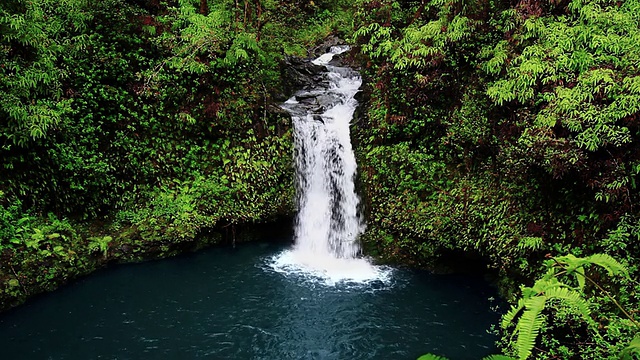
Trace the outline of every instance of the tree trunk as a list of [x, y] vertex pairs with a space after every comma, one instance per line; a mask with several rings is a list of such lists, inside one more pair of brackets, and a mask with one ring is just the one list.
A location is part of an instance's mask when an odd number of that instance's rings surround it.
[[209, 9], [207, 1], [209, 0], [200, 0], [200, 14], [205, 15], [205, 16], [209, 14]]
[[257, 12], [256, 16], [257, 20], [257, 41], [259, 42], [261, 38], [261, 34], [262, 28], [266, 22], [264, 21], [263, 20], [262, 12], [262, 8], [260, 0], [258, 0], [257, 3]]
[[247, 23], [251, 21], [250, 16], [251, 18], [251, 11], [248, 0], [245, 0], [244, 3], [244, 16], [243, 25], [246, 32], [247, 27]]

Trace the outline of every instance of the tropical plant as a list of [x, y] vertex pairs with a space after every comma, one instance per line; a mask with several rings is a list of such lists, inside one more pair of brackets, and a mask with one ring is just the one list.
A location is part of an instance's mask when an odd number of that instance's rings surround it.
[[[597, 265], [605, 269], [610, 276], [617, 275], [628, 277], [628, 273], [624, 266], [611, 257], [605, 254], [596, 254], [582, 258], [570, 254], [565, 256], [550, 259], [545, 262], [547, 272], [542, 278], [537, 280], [532, 287], [522, 287], [522, 296], [502, 318], [501, 327], [507, 330], [515, 320], [516, 324], [513, 333], [517, 338], [513, 345], [518, 358], [522, 360], [527, 359], [531, 354], [539, 333], [546, 320], [545, 309], [554, 310], [560, 305], [566, 306], [585, 320], [591, 330], [595, 331], [597, 324], [591, 317], [591, 304], [585, 297], [584, 289], [588, 281], [603, 291], [599, 285], [586, 274], [587, 267], [591, 265]], [[625, 315], [635, 323], [634, 319], [611, 296], [611, 298]], [[567, 276], [571, 276], [570, 281], [565, 280]]]
[[636, 335], [629, 345], [629, 346], [625, 348], [621, 354], [620, 359], [623, 360], [631, 360], [635, 359], [640, 358], [640, 334]]
[[[640, 1], [576, 0], [568, 2], [566, 9], [557, 4], [546, 6], [537, 3], [504, 11], [501, 26], [507, 38], [484, 48], [481, 56], [486, 58], [481, 67], [490, 75], [486, 93], [498, 107], [519, 107], [518, 116], [521, 129], [518, 146], [522, 152], [528, 152], [529, 163], [543, 168], [555, 177], [559, 178], [570, 172], [578, 172], [589, 186], [595, 190], [594, 199], [605, 202], [628, 201], [634, 175], [633, 164], [637, 161], [627, 152], [637, 133], [635, 123], [628, 122], [640, 112], [640, 74], [635, 64], [639, 54], [640, 32], [636, 24], [640, 21]], [[594, 156], [598, 152], [605, 153], [605, 158]], [[593, 171], [604, 166], [609, 168], [605, 171]], [[621, 160], [627, 158], [631, 164]]]
[[[421, 356], [416, 360], [448, 360], [448, 358], [440, 356], [433, 354], [426, 354]], [[488, 355], [490, 356], [483, 357], [482, 360], [515, 360], [515, 358], [503, 355]]]
[[447, 360], [447, 358], [433, 354], [426, 354], [421, 356], [416, 360]]
[[111, 236], [98, 236], [96, 237], [91, 237], [87, 240], [89, 240], [89, 249], [92, 251], [101, 251], [103, 258], [107, 257], [109, 246], [113, 239]]
[[70, 0], [61, 2], [50, 0], [10, 0], [0, 3], [0, 87], [0, 114], [5, 120], [0, 126], [0, 137], [7, 147], [11, 145], [25, 146], [29, 140], [43, 137], [71, 111], [71, 99], [63, 93], [62, 81], [70, 73], [60, 66], [60, 58], [65, 55], [81, 51], [87, 46], [87, 37], [83, 32], [91, 18], [86, 9], [88, 2], [84, 0]]

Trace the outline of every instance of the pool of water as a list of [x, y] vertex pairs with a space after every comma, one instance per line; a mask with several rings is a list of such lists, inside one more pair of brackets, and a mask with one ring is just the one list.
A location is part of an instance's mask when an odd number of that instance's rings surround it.
[[328, 283], [296, 272], [285, 273], [273, 267], [273, 260], [287, 248], [288, 242], [249, 243], [235, 248], [215, 248], [166, 260], [109, 267], [52, 293], [41, 296], [16, 309], [0, 315], [0, 359], [11, 359], [330, 359], [414, 359], [428, 351], [454, 359], [477, 359], [495, 352], [495, 337], [487, 332], [491, 324], [497, 323], [499, 315], [491, 310], [495, 293], [480, 277], [431, 275], [427, 272], [388, 268], [386, 279], [357, 283], [346, 282]]

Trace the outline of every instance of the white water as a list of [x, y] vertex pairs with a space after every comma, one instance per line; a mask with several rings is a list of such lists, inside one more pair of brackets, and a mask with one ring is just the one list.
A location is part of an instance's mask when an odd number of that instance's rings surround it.
[[[296, 175], [297, 179], [298, 209], [295, 231], [295, 244], [292, 250], [285, 251], [273, 260], [272, 267], [278, 271], [306, 275], [322, 279], [330, 285], [343, 281], [362, 282], [388, 279], [389, 269], [372, 265], [366, 259], [358, 257], [361, 251], [356, 238], [365, 231], [365, 224], [358, 210], [360, 201], [355, 191], [354, 181], [357, 166], [350, 140], [350, 123], [358, 103], [354, 98], [362, 83], [360, 75], [349, 68], [328, 66], [334, 56], [350, 49], [346, 46], [338, 46], [313, 61], [317, 65], [324, 65], [327, 69], [328, 88], [322, 87], [306, 92], [300, 92], [286, 102], [284, 106], [292, 115], [294, 130]], [[322, 98], [320, 104], [312, 105], [299, 103], [308, 98]]]

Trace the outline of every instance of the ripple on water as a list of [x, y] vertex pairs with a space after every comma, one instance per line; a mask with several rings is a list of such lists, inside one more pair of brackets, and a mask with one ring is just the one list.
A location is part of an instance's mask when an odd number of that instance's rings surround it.
[[346, 275], [332, 274], [300, 264], [290, 248], [245, 244], [234, 250], [216, 249], [165, 261], [116, 267], [37, 299], [21, 308], [0, 317], [2, 359], [38, 360], [42, 359], [69, 360], [100, 359], [130, 359], [149, 360], [209, 358], [218, 359], [310, 359], [334, 360], [351, 359], [414, 359], [426, 352], [435, 352], [458, 360], [475, 360], [493, 352], [495, 336], [485, 332], [499, 317], [489, 311], [490, 303], [484, 300], [496, 293], [476, 280], [433, 276], [423, 272], [374, 266], [364, 261], [367, 276], [355, 276], [350, 270]]

